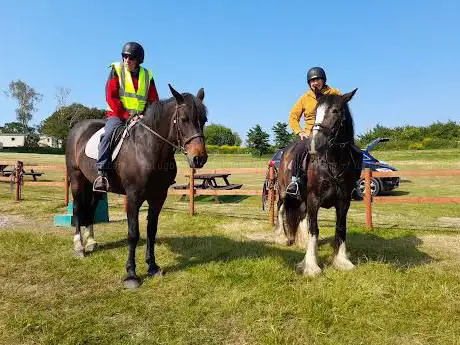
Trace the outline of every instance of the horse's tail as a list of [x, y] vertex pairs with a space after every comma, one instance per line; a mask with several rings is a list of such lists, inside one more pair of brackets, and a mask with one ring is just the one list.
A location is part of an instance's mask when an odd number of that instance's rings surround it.
[[297, 230], [300, 222], [305, 212], [305, 207], [303, 201], [291, 195], [287, 194], [283, 202], [285, 213], [284, 211], [283, 223], [286, 233], [288, 237], [288, 243], [292, 245], [295, 241]]

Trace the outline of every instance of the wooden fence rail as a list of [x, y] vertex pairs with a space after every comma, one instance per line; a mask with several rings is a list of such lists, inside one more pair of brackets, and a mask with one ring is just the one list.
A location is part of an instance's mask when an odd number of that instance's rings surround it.
[[[418, 204], [460, 204], [460, 197], [410, 197], [402, 196], [372, 197], [370, 191], [371, 181], [372, 177], [447, 177], [460, 176], [460, 169], [416, 170], [407, 170], [391, 172], [376, 172], [366, 168], [361, 175], [365, 180], [365, 196], [363, 201], [366, 206], [366, 226], [370, 231], [373, 227], [372, 218], [372, 203], [383, 204], [395, 203]], [[220, 196], [227, 195], [242, 195], [255, 196], [262, 195], [262, 189], [256, 190], [239, 189], [229, 190], [220, 190], [191, 188], [194, 184], [194, 176], [198, 172], [194, 169], [179, 169], [177, 174], [189, 175], [189, 188], [184, 190], [179, 190], [169, 189], [168, 195], [189, 195], [189, 215], [195, 215], [195, 196], [202, 195]], [[51, 166], [41, 165], [39, 169], [48, 170], [64, 170], [64, 182], [24, 182], [23, 186], [64, 186], [64, 198], [65, 204], [68, 204], [69, 198], [69, 183], [65, 167], [59, 166]], [[199, 174], [251, 174], [266, 175], [268, 171], [264, 168], [235, 168], [233, 169], [198, 169]], [[276, 197], [275, 182], [275, 170], [270, 166], [268, 178], [269, 177], [268, 199], [269, 205], [268, 210], [268, 217], [270, 224], [274, 225], [275, 213], [275, 201]], [[16, 198], [21, 191], [16, 191]]]

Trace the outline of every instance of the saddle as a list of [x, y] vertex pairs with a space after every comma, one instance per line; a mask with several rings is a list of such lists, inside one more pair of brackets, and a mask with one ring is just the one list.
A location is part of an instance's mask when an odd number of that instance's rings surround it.
[[[135, 116], [125, 124], [119, 125], [113, 132], [110, 142], [110, 147], [112, 154], [112, 162], [114, 162], [120, 150], [124, 140], [129, 134], [130, 129], [142, 118], [138, 116]], [[97, 160], [98, 158], [98, 146], [102, 136], [105, 132], [103, 127], [95, 132], [88, 141], [85, 147], [85, 153], [87, 157]]]

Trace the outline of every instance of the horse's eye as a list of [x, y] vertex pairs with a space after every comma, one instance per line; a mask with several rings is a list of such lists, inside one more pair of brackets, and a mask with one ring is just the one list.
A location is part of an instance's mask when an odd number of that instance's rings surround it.
[[340, 112], [337, 108], [335, 108], [331, 111], [335, 114], [336, 114]]

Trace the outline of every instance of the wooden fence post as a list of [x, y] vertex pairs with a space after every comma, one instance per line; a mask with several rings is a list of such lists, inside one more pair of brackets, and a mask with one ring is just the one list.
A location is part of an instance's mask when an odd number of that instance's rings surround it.
[[365, 168], [365, 193], [364, 200], [366, 207], [366, 226], [367, 230], [371, 231], [373, 229], [372, 218], [372, 202], [371, 181], [372, 173], [369, 168]]
[[189, 180], [189, 215], [192, 216], [194, 215], [194, 193], [195, 195], [194, 186], [194, 179], [195, 169], [193, 168], [190, 169]]
[[127, 213], [128, 207], [128, 202], [127, 195], [124, 195], [123, 198], [123, 209], [125, 213]]
[[23, 165], [22, 161], [17, 161], [15, 176], [16, 178], [16, 201], [20, 201], [21, 197], [21, 191], [22, 177], [23, 177], [22, 173]]
[[68, 171], [66, 165], [65, 168], [64, 185], [64, 200], [65, 206], [68, 206], [69, 202], [69, 184]]
[[274, 204], [275, 200], [274, 183], [275, 174], [274, 171], [274, 167], [270, 165], [269, 172], [269, 189], [268, 193], [269, 205], [269, 213], [268, 218], [269, 216], [269, 222], [272, 227], [275, 223], [274, 220], [275, 208]]

